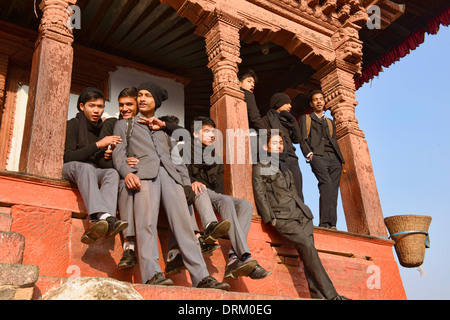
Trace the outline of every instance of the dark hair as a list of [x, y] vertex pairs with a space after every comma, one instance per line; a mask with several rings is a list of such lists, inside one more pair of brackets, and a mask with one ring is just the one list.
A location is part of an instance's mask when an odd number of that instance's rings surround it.
[[253, 70], [249, 69], [248, 70], [244, 70], [238, 73], [238, 78], [240, 82], [241, 82], [247, 78], [248, 78], [252, 77], [255, 81], [256, 84], [258, 82], [258, 78], [256, 74]]
[[159, 118], [160, 120], [165, 122], [174, 124], [178, 125], [179, 124], [179, 120], [176, 116], [172, 115], [166, 115], [168, 116], [163, 116]]
[[215, 123], [211, 118], [202, 116], [199, 116], [194, 119], [191, 125], [191, 133], [194, 133], [195, 127], [195, 122], [200, 122], [202, 123], [202, 127], [206, 125], [210, 126], [214, 128], [216, 128], [216, 124]]
[[266, 140], [262, 141], [263, 145], [269, 146], [270, 142], [271, 139], [275, 136], [279, 136], [284, 139], [284, 135], [282, 131], [278, 129], [273, 129], [271, 128], [267, 129], [267, 135], [261, 134], [261, 136], [263, 139], [265, 135]]
[[138, 93], [137, 88], [133, 87], [128, 87], [124, 89], [119, 93], [118, 99], [125, 97], [129, 97], [132, 98], [137, 99]]
[[78, 98], [77, 103], [77, 108], [80, 112], [82, 110], [81, 109], [80, 105], [92, 100], [96, 100], [101, 99], [105, 102], [105, 98], [102, 92], [95, 88], [89, 87], [85, 89], [84, 89]]
[[322, 94], [322, 96], [325, 96], [323, 92], [324, 91], [318, 90], [314, 90], [310, 92], [309, 98], [309, 102], [312, 102], [312, 99], [314, 95], [318, 94]]

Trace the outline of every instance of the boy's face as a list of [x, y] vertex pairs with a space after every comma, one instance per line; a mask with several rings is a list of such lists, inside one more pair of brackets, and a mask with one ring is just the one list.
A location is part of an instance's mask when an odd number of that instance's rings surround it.
[[119, 105], [119, 109], [121, 116], [122, 114], [123, 119], [129, 119], [133, 117], [137, 114], [138, 110], [137, 105], [137, 101], [135, 98], [129, 97], [122, 97], [118, 99]]
[[215, 140], [215, 128], [209, 125], [203, 125], [201, 130], [197, 133], [198, 132], [194, 132], [194, 137], [200, 140], [201, 140], [202, 144], [206, 146], [209, 146], [213, 144]]
[[313, 95], [312, 100], [310, 103], [310, 105], [315, 113], [319, 113], [323, 112], [325, 106], [325, 102], [324, 97], [321, 93], [316, 93], [318, 94]]
[[241, 81], [240, 80], [240, 84], [241, 88], [242, 88], [253, 93], [255, 88], [255, 79], [252, 77], [248, 77]]
[[105, 107], [105, 103], [103, 99], [100, 98], [95, 100], [90, 100], [84, 103], [85, 104], [80, 104], [80, 108], [84, 113], [87, 119], [92, 122], [95, 123], [101, 120], [101, 118], [104, 112]]
[[156, 107], [155, 101], [152, 95], [149, 91], [145, 90], [141, 90], [138, 94], [138, 98], [137, 100], [140, 112], [144, 114], [147, 114], [155, 111], [155, 105]]
[[282, 153], [284, 149], [284, 143], [282, 137], [279, 135], [274, 135], [270, 140], [268, 145], [263, 147], [265, 150], [271, 153]]

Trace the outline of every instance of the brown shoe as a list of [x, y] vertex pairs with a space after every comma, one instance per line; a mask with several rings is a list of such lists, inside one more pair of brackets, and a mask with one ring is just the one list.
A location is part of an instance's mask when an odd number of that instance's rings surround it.
[[85, 232], [81, 239], [81, 242], [89, 245], [94, 243], [99, 239], [105, 236], [108, 231], [108, 229], [109, 225], [107, 221], [103, 220], [99, 221], [90, 221], [90, 225], [89, 229]]
[[146, 284], [150, 285], [169, 286], [173, 286], [174, 284], [174, 282], [170, 279], [164, 277], [163, 273], [159, 272], [157, 272], [153, 277], [146, 282]]
[[205, 231], [203, 238], [205, 244], [213, 244], [221, 237], [227, 234], [231, 226], [231, 222], [228, 220], [224, 220], [220, 222], [214, 221], [209, 224]]
[[240, 276], [249, 276], [255, 268], [258, 263], [255, 259], [250, 258], [243, 261], [239, 259], [235, 259], [230, 263], [228, 263], [226, 267], [225, 272], [224, 278], [226, 281], [235, 280]]
[[208, 277], [203, 278], [197, 286], [197, 288], [205, 288], [222, 290], [227, 291], [230, 289], [230, 285], [229, 284], [224, 282], [222, 283], [218, 282], [215, 278], [211, 276], [206, 276]]

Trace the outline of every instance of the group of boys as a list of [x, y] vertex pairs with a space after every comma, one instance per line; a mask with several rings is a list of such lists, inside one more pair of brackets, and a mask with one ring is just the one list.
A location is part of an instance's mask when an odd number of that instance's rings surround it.
[[[168, 97], [167, 91], [156, 83], [146, 82], [135, 88], [126, 88], [119, 95], [120, 118], [102, 119], [105, 103], [104, 95], [96, 88], [86, 88], [80, 95], [77, 105], [79, 112], [75, 118], [68, 121], [63, 171], [63, 178], [72, 181], [77, 185], [89, 215], [89, 225], [81, 240], [84, 244], [92, 244], [104, 237], [113, 237], [122, 231], [124, 252], [118, 268], [132, 267], [138, 259], [143, 283], [158, 285], [174, 285], [173, 281], [165, 276], [158, 262], [159, 254], [157, 227], [159, 211], [162, 205], [166, 214], [170, 233], [166, 275], [187, 268], [194, 287], [229, 290], [230, 286], [227, 282], [219, 282], [208, 273], [202, 254], [217, 249], [216, 240], [228, 234], [231, 244], [224, 279], [232, 281], [243, 275], [255, 279], [262, 279], [270, 275], [252, 256], [247, 241], [254, 207], [250, 202], [226, 195], [223, 180], [223, 166], [220, 161], [205, 161], [204, 154], [214, 155], [215, 122], [207, 117], [197, 117], [194, 122], [202, 125], [191, 127], [191, 163], [183, 163], [177, 144], [170, 136], [176, 129], [183, 129], [168, 118], [164, 121], [155, 117], [155, 112]], [[313, 93], [311, 121], [302, 118], [299, 125], [291, 113], [290, 98], [284, 94], [276, 94], [271, 100], [272, 111], [261, 118], [253, 94], [256, 77], [252, 72], [239, 76], [246, 99], [251, 129], [267, 129], [267, 135], [262, 140], [262, 147], [270, 155], [276, 155], [276, 166], [261, 161], [253, 167], [253, 184], [256, 207], [264, 222], [270, 224], [289, 240], [293, 241], [304, 263], [306, 276], [312, 298], [331, 299], [345, 299], [338, 294], [323, 267], [314, 245], [312, 214], [303, 201], [301, 174], [293, 143], [300, 143], [302, 150], [318, 178], [321, 197], [321, 224], [323, 208], [332, 203], [329, 215], [323, 214], [325, 227], [334, 228], [336, 223], [333, 219], [334, 194], [327, 180], [334, 179], [331, 185], [335, 185], [338, 171], [343, 161], [336, 143], [335, 127], [328, 131], [330, 123], [320, 118], [324, 108], [323, 93]], [[199, 215], [204, 233], [199, 232], [194, 212]], [[331, 156], [332, 152], [340, 155], [338, 166]], [[271, 166], [270, 174], [263, 170]], [[115, 216], [118, 208], [120, 220]], [[318, 131], [321, 139], [315, 137]]]

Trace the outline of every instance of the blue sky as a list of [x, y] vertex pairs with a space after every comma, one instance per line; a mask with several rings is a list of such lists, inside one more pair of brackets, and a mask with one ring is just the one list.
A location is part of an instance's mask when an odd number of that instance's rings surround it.
[[[358, 106], [356, 112], [360, 127], [366, 134], [384, 217], [406, 214], [428, 215], [433, 218], [430, 228], [431, 248], [427, 250], [423, 269], [426, 276], [420, 277], [418, 270], [399, 267], [408, 299], [413, 300], [450, 300], [450, 256], [448, 246], [450, 239], [450, 120], [447, 116], [450, 105], [448, 94], [450, 91], [450, 27], [441, 27], [440, 33], [433, 36], [427, 35], [424, 43], [400, 61], [386, 69], [377, 77], [357, 91]], [[315, 213], [315, 225], [318, 225], [318, 197], [317, 182], [309, 166], [304, 161], [300, 161], [303, 179], [305, 201]], [[338, 230], [347, 230], [341, 202], [339, 198]]]

